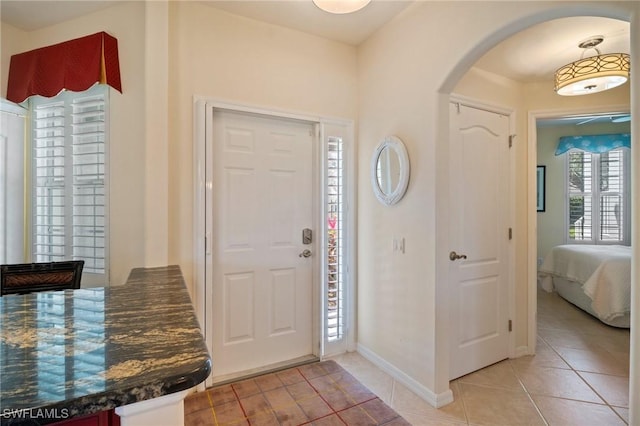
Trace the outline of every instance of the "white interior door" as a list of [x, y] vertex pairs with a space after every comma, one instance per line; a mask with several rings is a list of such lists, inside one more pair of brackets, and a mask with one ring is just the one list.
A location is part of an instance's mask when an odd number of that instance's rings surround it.
[[450, 111], [451, 131], [450, 162], [450, 235], [451, 241], [450, 284], [451, 336], [450, 379], [456, 378], [506, 358], [509, 352], [508, 282], [509, 270], [509, 175], [509, 117], [459, 104], [451, 104]]
[[211, 312], [212, 338], [213, 381], [312, 354], [313, 350], [313, 256], [305, 257], [301, 254], [306, 250], [313, 254], [315, 244], [303, 244], [302, 233], [304, 228], [313, 229], [313, 155], [314, 127], [311, 123], [217, 110], [213, 114], [213, 146], [207, 149], [207, 154], [212, 156], [213, 197], [211, 207], [212, 267], [210, 273], [213, 299]]

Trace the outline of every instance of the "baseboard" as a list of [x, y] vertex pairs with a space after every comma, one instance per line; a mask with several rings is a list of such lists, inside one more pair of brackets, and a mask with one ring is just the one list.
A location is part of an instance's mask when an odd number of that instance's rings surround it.
[[452, 390], [449, 389], [441, 394], [436, 394], [432, 391], [411, 377], [401, 370], [378, 355], [373, 351], [358, 342], [357, 350], [362, 356], [374, 364], [379, 368], [388, 374], [435, 408], [440, 408], [454, 401]]
[[520, 346], [516, 348], [514, 358], [516, 358], [529, 355], [533, 355], [530, 351], [528, 346]]

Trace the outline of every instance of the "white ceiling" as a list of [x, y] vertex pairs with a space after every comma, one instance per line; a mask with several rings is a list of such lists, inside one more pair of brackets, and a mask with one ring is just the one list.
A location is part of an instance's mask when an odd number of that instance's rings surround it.
[[20, 29], [27, 31], [31, 31], [49, 26], [112, 6], [116, 2], [110, 1], [47, 0], [43, 1], [17, 0], [0, 0], [0, 20]]
[[335, 15], [325, 12], [316, 7], [312, 0], [247, 0], [209, 0], [201, 2], [214, 7], [238, 15], [265, 22], [298, 30], [353, 45], [359, 45], [378, 29], [393, 18], [410, 5], [414, 1], [400, 0], [374, 0], [364, 8], [352, 14]]
[[583, 51], [577, 44], [596, 35], [604, 36], [604, 40], [598, 47], [602, 53], [630, 53], [630, 26], [629, 22], [606, 18], [596, 17], [573, 17], [549, 21], [533, 26], [514, 35], [496, 46], [488, 52], [476, 63], [476, 67], [523, 82], [544, 81], [553, 80], [554, 71], [564, 65], [579, 59], [583, 52], [585, 57], [596, 55], [594, 50]]
[[[576, 46], [580, 41], [595, 35], [602, 35], [606, 39], [600, 46], [603, 53], [618, 52], [629, 53], [630, 38], [628, 22], [598, 17], [576, 17], [549, 21], [529, 28], [511, 37], [493, 48], [476, 63], [476, 67], [523, 82], [550, 81], [557, 68], [580, 57], [582, 50]], [[363, 9], [353, 14], [341, 15], [332, 15], [320, 10], [309, 0], [202, 0], [207, 5], [235, 14], [277, 25], [295, 29], [353, 45], [358, 45], [378, 29], [408, 7], [414, 1], [398, 0], [374, 0]], [[111, 6], [119, 0], [101, 1], [68, 1], [48, 0], [42, 1], [0, 0], [0, 14], [1, 20], [19, 28], [30, 31], [48, 26]], [[592, 55], [595, 51], [588, 51], [586, 56]]]

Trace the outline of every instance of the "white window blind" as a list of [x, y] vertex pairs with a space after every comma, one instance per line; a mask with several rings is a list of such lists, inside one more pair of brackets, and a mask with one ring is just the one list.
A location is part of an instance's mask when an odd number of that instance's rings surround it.
[[583, 242], [591, 244], [604, 244], [608, 243], [627, 244], [630, 237], [630, 230], [628, 224], [628, 197], [629, 192], [627, 187], [629, 180], [628, 149], [620, 148], [601, 153], [592, 153], [580, 150], [571, 150], [568, 154], [568, 219], [569, 225], [568, 238], [569, 242]]
[[326, 169], [327, 179], [327, 236], [327, 256], [326, 263], [327, 267], [326, 304], [327, 328], [326, 333], [329, 343], [343, 338], [344, 330], [344, 273], [343, 269], [344, 261], [343, 251], [344, 245], [343, 233], [344, 227], [344, 185], [343, 142], [341, 138], [329, 137], [327, 147], [327, 165]]
[[33, 259], [37, 262], [59, 261], [64, 259], [85, 260], [83, 279], [86, 273], [101, 275], [105, 280], [107, 262], [106, 231], [105, 153], [106, 143], [107, 90], [101, 86], [97, 86], [82, 93], [64, 92], [54, 98], [35, 98], [32, 102], [33, 132]]

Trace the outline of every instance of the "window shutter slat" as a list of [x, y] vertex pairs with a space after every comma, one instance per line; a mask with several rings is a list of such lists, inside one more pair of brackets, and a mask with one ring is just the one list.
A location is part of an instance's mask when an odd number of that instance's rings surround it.
[[330, 137], [327, 146], [327, 163], [326, 167], [327, 181], [326, 185], [327, 197], [327, 257], [326, 261], [327, 269], [326, 301], [327, 317], [326, 334], [329, 342], [335, 341], [344, 337], [344, 314], [343, 297], [344, 293], [343, 256], [343, 208], [344, 204], [343, 195], [344, 191], [343, 180], [343, 142], [341, 138]]
[[34, 261], [41, 262], [64, 260], [65, 253], [64, 235], [66, 231], [64, 218], [65, 212], [65, 197], [64, 190], [65, 168], [64, 139], [64, 101], [42, 103], [36, 107], [34, 113], [34, 124], [35, 134], [34, 143], [35, 203], [34, 210], [35, 214], [34, 239]]
[[73, 172], [73, 252], [75, 258], [81, 258], [85, 260], [85, 269], [89, 272], [104, 273], [105, 226], [104, 221], [104, 158], [105, 104], [104, 95], [75, 98], [72, 103], [72, 108]]
[[34, 199], [33, 214], [34, 261], [43, 262], [67, 259], [80, 259], [85, 261], [83, 272], [104, 275], [106, 262], [106, 232], [105, 155], [106, 89], [100, 86], [83, 93], [65, 92], [52, 99], [35, 98], [32, 105], [34, 123], [33, 140]]

